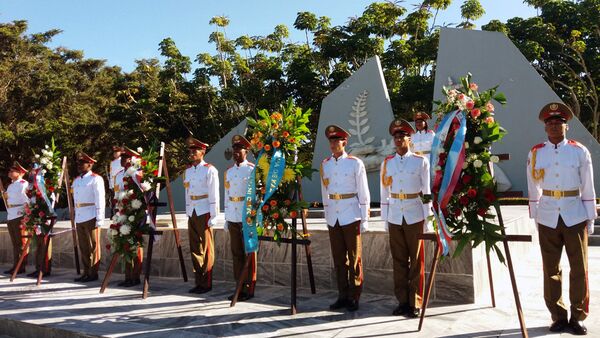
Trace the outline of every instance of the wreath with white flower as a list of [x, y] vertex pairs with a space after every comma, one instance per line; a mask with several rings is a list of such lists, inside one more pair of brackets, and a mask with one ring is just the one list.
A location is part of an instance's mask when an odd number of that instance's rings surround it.
[[151, 148], [144, 153], [142, 148], [138, 148], [141, 157], [132, 157], [131, 164], [124, 172], [123, 189], [115, 193], [113, 203], [115, 211], [108, 233], [109, 242], [106, 246], [111, 253], [120, 255], [124, 261], [131, 261], [136, 257], [138, 248], [144, 247], [144, 235], [149, 234], [151, 226], [148, 222], [148, 217], [153, 207], [152, 202], [155, 198], [156, 186], [165, 179], [158, 175], [159, 161], [159, 154]]

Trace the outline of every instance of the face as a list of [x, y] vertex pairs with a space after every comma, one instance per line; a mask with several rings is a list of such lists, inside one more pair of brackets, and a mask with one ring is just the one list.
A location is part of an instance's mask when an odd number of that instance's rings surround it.
[[77, 162], [77, 168], [79, 173], [82, 174], [83, 174], [91, 170], [93, 166], [93, 164], [85, 161], [79, 160]]
[[398, 148], [408, 148], [410, 144], [410, 136], [407, 134], [402, 132], [398, 132], [394, 134], [394, 143], [397, 149]]
[[334, 154], [343, 152], [347, 143], [347, 140], [345, 139], [333, 138], [335, 139], [329, 139], [329, 143], [331, 151]]
[[11, 180], [15, 181], [14, 180], [20, 179], [23, 175], [20, 171], [15, 170], [11, 168], [8, 172], [8, 176]]
[[549, 138], [564, 138], [568, 129], [568, 125], [566, 123], [559, 119], [550, 119], [545, 122], [545, 130]]
[[247, 150], [240, 146], [237, 145], [233, 146], [233, 158], [236, 163], [240, 163], [244, 161], [246, 158], [247, 154]]
[[121, 162], [121, 166], [125, 168], [126, 167], [131, 163], [131, 156], [125, 155], [127, 154], [122, 154], [120, 157]]
[[202, 161], [205, 151], [204, 149], [189, 149], [188, 152], [188, 157], [191, 162], [198, 162]]
[[122, 155], [121, 151], [113, 151], [113, 159], [117, 159], [121, 157], [121, 153]]
[[415, 123], [416, 129], [420, 131], [425, 129], [426, 125], [425, 121], [424, 121], [420, 119], [418, 120], [416, 120]]

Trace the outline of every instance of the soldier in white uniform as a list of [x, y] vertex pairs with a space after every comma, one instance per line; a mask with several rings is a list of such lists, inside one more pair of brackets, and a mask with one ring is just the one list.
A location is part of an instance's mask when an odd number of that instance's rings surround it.
[[[143, 259], [143, 248], [138, 247], [136, 256], [133, 262], [127, 261], [125, 264], [125, 280], [119, 283], [118, 286], [130, 287], [141, 284], [141, 275]], [[124, 190], [124, 178], [125, 172], [131, 165], [131, 161], [133, 157], [140, 157], [139, 153], [127, 147], [122, 147], [120, 150], [120, 165], [121, 170], [116, 173], [114, 180], [114, 191], [116, 192]], [[143, 175], [142, 171], [138, 170], [136, 174], [139, 178], [140, 183]]]
[[219, 188], [219, 181], [218, 172], [216, 168], [203, 160], [208, 144], [190, 137], [186, 141], [189, 152], [189, 158], [193, 164], [184, 171], [184, 181], [186, 205], [186, 213], [188, 217], [188, 234], [193, 266], [195, 274], [195, 287], [189, 290], [190, 293], [206, 293], [212, 289], [212, 269], [214, 262], [214, 244], [212, 226], [216, 225], [216, 218], [218, 214]]
[[426, 155], [428, 158], [431, 151], [433, 141], [435, 134], [432, 130], [429, 130], [427, 121], [430, 120], [430, 116], [423, 112], [417, 112], [414, 117], [416, 132], [411, 136], [411, 140], [413, 145], [412, 149], [416, 154], [421, 155]]
[[115, 178], [118, 173], [123, 170], [123, 167], [121, 163], [121, 155], [123, 151], [123, 147], [118, 146], [114, 146], [112, 147], [113, 153], [113, 159], [110, 163], [109, 182], [109, 188], [114, 191], [115, 182]]
[[[229, 232], [231, 249], [233, 260], [233, 268], [235, 282], [239, 280], [241, 276], [246, 257], [244, 246], [242, 227], [242, 216], [247, 184], [255, 164], [247, 161], [247, 151], [250, 147], [250, 143], [247, 139], [240, 135], [236, 135], [232, 138], [233, 158], [235, 163], [224, 173], [224, 190], [225, 230]], [[257, 265], [256, 258], [256, 253], [252, 253], [247, 274], [243, 277], [245, 280], [242, 291], [238, 297], [238, 301], [245, 301], [253, 298], [255, 289]], [[229, 296], [230, 300], [234, 296]]]
[[389, 233], [389, 240], [393, 263], [394, 292], [399, 304], [392, 315], [405, 315], [409, 317], [419, 317], [423, 290], [424, 268], [423, 264], [424, 256], [423, 241], [418, 239], [419, 235], [426, 231], [425, 220], [431, 213], [431, 203], [422, 203], [421, 196], [430, 194], [429, 163], [427, 158], [410, 151], [410, 135], [414, 133], [412, 126], [405, 120], [397, 120], [390, 123], [389, 132], [393, 137], [396, 148], [396, 154], [388, 156], [381, 165], [381, 178], [380, 182], [381, 200], [381, 216]]
[[105, 196], [104, 181], [101, 176], [92, 172], [92, 167], [97, 161], [83, 152], [78, 154], [77, 161], [77, 165], [79, 174], [74, 180], [72, 185], [75, 211], [75, 220], [78, 240], [83, 268], [83, 275], [74, 280], [78, 282], [89, 282], [98, 280], [98, 270], [101, 256], [100, 235], [100, 228], [103, 224], [105, 209]]
[[[566, 139], [567, 123], [573, 115], [569, 107], [561, 103], [549, 103], [541, 109], [539, 117], [544, 123], [548, 141], [534, 146], [529, 153], [527, 171], [530, 217], [534, 219], [538, 225], [539, 239], [543, 262], [544, 280], [544, 298], [553, 322], [550, 327], [551, 332], [562, 332], [570, 325], [572, 332], [580, 336], [588, 333], [583, 321], [588, 316], [589, 306], [588, 265], [588, 234], [592, 234], [596, 215], [592, 162], [590, 153], [586, 147], [576, 141]], [[559, 265], [564, 245], [570, 264], [569, 292], [571, 317], [567, 322], [568, 310], [562, 299], [562, 271]]]
[[[21, 228], [21, 223], [23, 219], [25, 205], [30, 202], [26, 193], [29, 183], [22, 178], [28, 171], [16, 161], [9, 169], [8, 176], [11, 180], [11, 184], [9, 185], [4, 193], [4, 199], [6, 203], [7, 217], [7, 226], [13, 248], [13, 267], [3, 273], [11, 275], [13, 273], [21, 254], [23, 246], [26, 242], [23, 236], [24, 234]], [[27, 263], [27, 255], [22, 264], [18, 274], [25, 273], [25, 267]]]
[[332, 155], [324, 160], [320, 166], [322, 198], [326, 220], [328, 225], [330, 241], [337, 281], [338, 295], [336, 302], [330, 305], [330, 309], [335, 310], [345, 307], [350, 311], [356, 311], [359, 306], [359, 300], [363, 285], [362, 248], [361, 232], [367, 231], [370, 205], [370, 196], [364, 163], [359, 159], [346, 153], [345, 148], [349, 133], [336, 125], [327, 126], [325, 133], [329, 141]]

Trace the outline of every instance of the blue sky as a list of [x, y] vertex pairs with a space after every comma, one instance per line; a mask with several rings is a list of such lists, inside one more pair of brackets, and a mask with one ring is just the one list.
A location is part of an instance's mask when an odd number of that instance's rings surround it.
[[[228, 37], [233, 38], [242, 35], [265, 35], [271, 33], [276, 24], [286, 24], [290, 30], [291, 41], [304, 41], [304, 33], [295, 30], [292, 26], [298, 11], [311, 11], [317, 15], [331, 17], [333, 26], [344, 24], [349, 17], [358, 16], [371, 1], [365, 0], [314, 0], [296, 1], [274, 0], [220, 0], [101, 0], [97, 1], [75, 0], [0, 0], [0, 22], [24, 19], [28, 21], [31, 33], [57, 28], [64, 31], [50, 44], [84, 51], [86, 57], [105, 59], [108, 64], [121, 66], [126, 72], [134, 68], [134, 59], [158, 57], [158, 43], [165, 37], [173, 38], [181, 52], [193, 59], [200, 52], [214, 52], [214, 46], [208, 43], [208, 37], [215, 27], [207, 24], [212, 16], [227, 15], [231, 21], [227, 31]], [[492, 19], [505, 20], [516, 16], [527, 17], [536, 15], [535, 9], [524, 5], [521, 0], [481, 0], [487, 14], [478, 22], [478, 27]], [[454, 0], [450, 8], [438, 16], [437, 24], [460, 23], [460, 6], [463, 0]], [[411, 10], [417, 1], [406, 0], [403, 5]]]

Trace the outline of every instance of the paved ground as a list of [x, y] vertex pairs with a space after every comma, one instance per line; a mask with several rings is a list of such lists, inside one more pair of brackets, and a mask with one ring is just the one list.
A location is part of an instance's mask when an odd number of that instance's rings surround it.
[[[11, 284], [6, 276], [0, 276], [0, 337], [66, 337], [87, 336], [126, 337], [188, 337], [211, 336], [232, 337], [236, 336], [285, 337], [297, 336], [318, 337], [373, 337], [396, 336], [425, 337], [518, 337], [520, 333], [510, 285], [496, 285], [498, 304], [496, 309], [486, 304], [478, 305], [447, 306], [436, 304], [428, 310], [423, 330], [418, 332], [418, 320], [389, 316], [395, 304], [393, 299], [376, 295], [363, 295], [360, 308], [355, 314], [327, 310], [328, 304], [336, 298], [333, 292], [319, 292], [313, 296], [308, 290], [300, 289], [298, 301], [298, 315], [289, 315], [289, 290], [285, 287], [260, 287], [252, 301], [230, 308], [226, 298], [232, 291], [233, 283], [217, 282], [213, 291], [205, 296], [191, 295], [186, 292], [192, 286], [177, 279], [162, 279], [153, 281], [150, 298], [142, 301], [140, 289], [121, 289], [115, 287], [121, 276], [115, 275], [111, 286], [104, 295], [99, 295], [99, 281], [89, 286], [72, 282], [73, 271], [55, 270], [52, 277], [40, 287], [35, 287], [33, 279], [18, 278]], [[531, 337], [551, 336], [547, 330], [549, 318], [542, 299], [540, 255], [536, 252], [527, 257], [516, 257], [529, 263], [517, 272], [526, 322]], [[586, 322], [591, 336], [600, 336], [600, 304], [595, 297], [600, 291], [600, 247], [591, 247], [590, 254], [591, 315]], [[564, 262], [566, 278], [569, 266]], [[20, 321], [34, 325], [21, 324], [15, 321]], [[68, 335], [63, 330], [72, 331]], [[571, 336], [566, 332], [561, 336]]]

